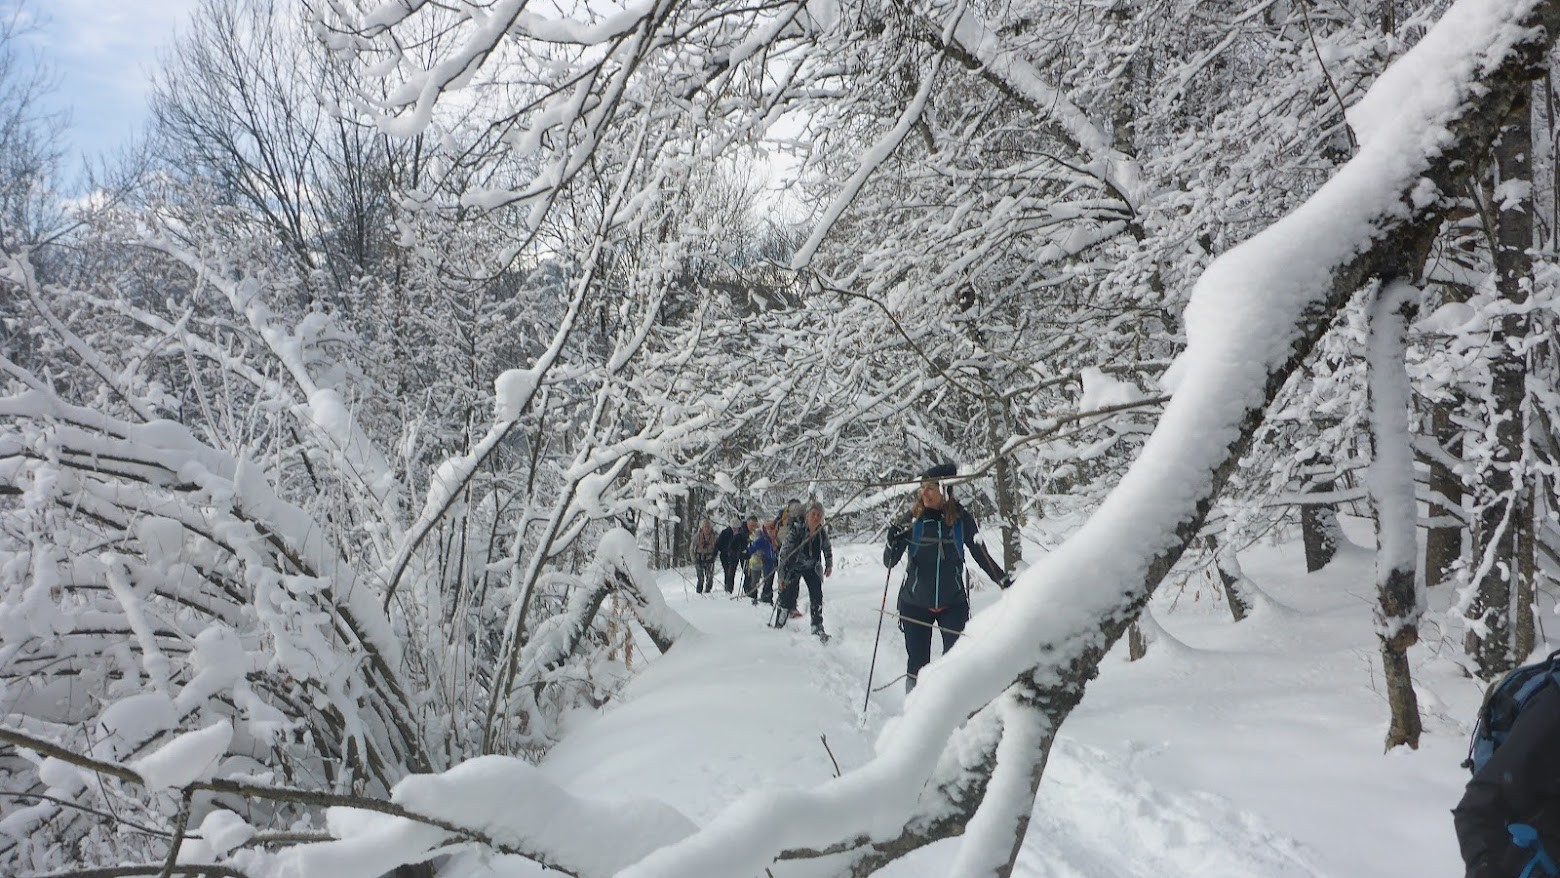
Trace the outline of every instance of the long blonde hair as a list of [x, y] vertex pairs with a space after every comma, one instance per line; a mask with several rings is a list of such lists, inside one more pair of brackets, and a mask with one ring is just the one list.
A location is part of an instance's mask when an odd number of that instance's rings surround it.
[[[945, 502], [942, 510], [943, 514], [944, 524], [951, 526], [958, 520], [960, 505], [949, 489], [945, 494]], [[922, 501], [920, 492], [917, 491], [911, 509], [911, 522], [918, 520], [927, 508]]]

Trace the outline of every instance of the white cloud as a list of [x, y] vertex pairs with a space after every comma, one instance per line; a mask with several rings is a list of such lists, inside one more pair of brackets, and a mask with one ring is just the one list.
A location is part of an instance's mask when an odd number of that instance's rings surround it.
[[47, 10], [38, 15], [43, 28], [34, 36], [39, 45], [65, 73], [100, 80], [121, 88], [143, 91], [158, 52], [170, 44], [178, 28], [198, 4], [196, 0], [50, 0]]
[[166, 52], [178, 31], [200, 0], [50, 0], [46, 3], [28, 0], [25, 11], [36, 26], [26, 37], [59, 76], [55, 103], [72, 113], [72, 139], [77, 150], [88, 153], [112, 149], [127, 139], [144, 119], [150, 80], [160, 52]]

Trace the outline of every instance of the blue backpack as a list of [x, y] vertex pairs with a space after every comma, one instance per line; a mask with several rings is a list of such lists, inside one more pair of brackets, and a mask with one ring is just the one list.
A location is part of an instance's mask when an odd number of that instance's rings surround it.
[[[954, 538], [953, 543], [957, 549], [961, 563], [964, 559], [963, 518], [962, 513], [956, 520], [953, 527]], [[913, 523], [910, 547], [913, 551], [921, 545], [923, 536], [925, 523], [925, 519], [918, 519]]]
[[1477, 775], [1496, 750], [1505, 740], [1520, 713], [1537, 693], [1550, 683], [1560, 683], [1560, 650], [1543, 661], [1514, 669], [1490, 687], [1481, 706], [1469, 746], [1468, 757], [1461, 765]]

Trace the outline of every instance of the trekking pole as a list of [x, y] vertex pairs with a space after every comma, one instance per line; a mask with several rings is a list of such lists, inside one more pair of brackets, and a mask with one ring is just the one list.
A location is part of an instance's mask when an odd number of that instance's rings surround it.
[[869, 673], [861, 716], [861, 724], [865, 725], [866, 713], [872, 690], [872, 682], [875, 671], [875, 662], [878, 652], [881, 635], [881, 630], [886, 612], [886, 600], [893, 571], [890, 567], [885, 576], [885, 582], [880, 610], [880, 614], [869, 669]]

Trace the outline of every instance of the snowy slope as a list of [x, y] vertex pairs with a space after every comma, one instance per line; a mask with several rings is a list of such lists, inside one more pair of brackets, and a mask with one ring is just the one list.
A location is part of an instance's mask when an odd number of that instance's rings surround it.
[[[1439, 876], [1460, 874], [1448, 811], [1460, 793], [1466, 728], [1481, 688], [1425, 645], [1413, 651], [1428, 730], [1420, 752], [1380, 752], [1387, 717], [1370, 621], [1371, 559], [1363, 550], [1348, 551], [1329, 569], [1307, 577], [1296, 546], [1248, 551], [1242, 562], [1265, 596], [1252, 618], [1236, 626], [1208, 587], [1167, 587], [1154, 599], [1153, 614], [1165, 630], [1142, 663], [1114, 653], [1058, 739], [1019, 863], [1018, 875], [1074, 878]], [[826, 622], [835, 640], [821, 645], [796, 622], [783, 633], [765, 629], [763, 609], [719, 595], [696, 596], [680, 570], [661, 578], [667, 600], [701, 630], [647, 668], [605, 710], [573, 717], [568, 737], [542, 765], [543, 773], [572, 793], [594, 799], [659, 798], [700, 824], [747, 794], [813, 785], [833, 775], [831, 755], [845, 770], [868, 757], [875, 734], [902, 709], [899, 683], [873, 695], [864, 718], [860, 712], [884, 581], [876, 546], [846, 547], [826, 589]], [[948, 840], [878, 873], [896, 878], [944, 875], [959, 842]], [[544, 872], [513, 861], [464, 859], [446, 875], [536, 875]], [[875, 681], [886, 684], [902, 672], [903, 650], [891, 619], [885, 628]], [[806, 864], [778, 864], [774, 876], [816, 873]], [[978, 608], [1000, 602], [994, 588], [977, 592]]]

